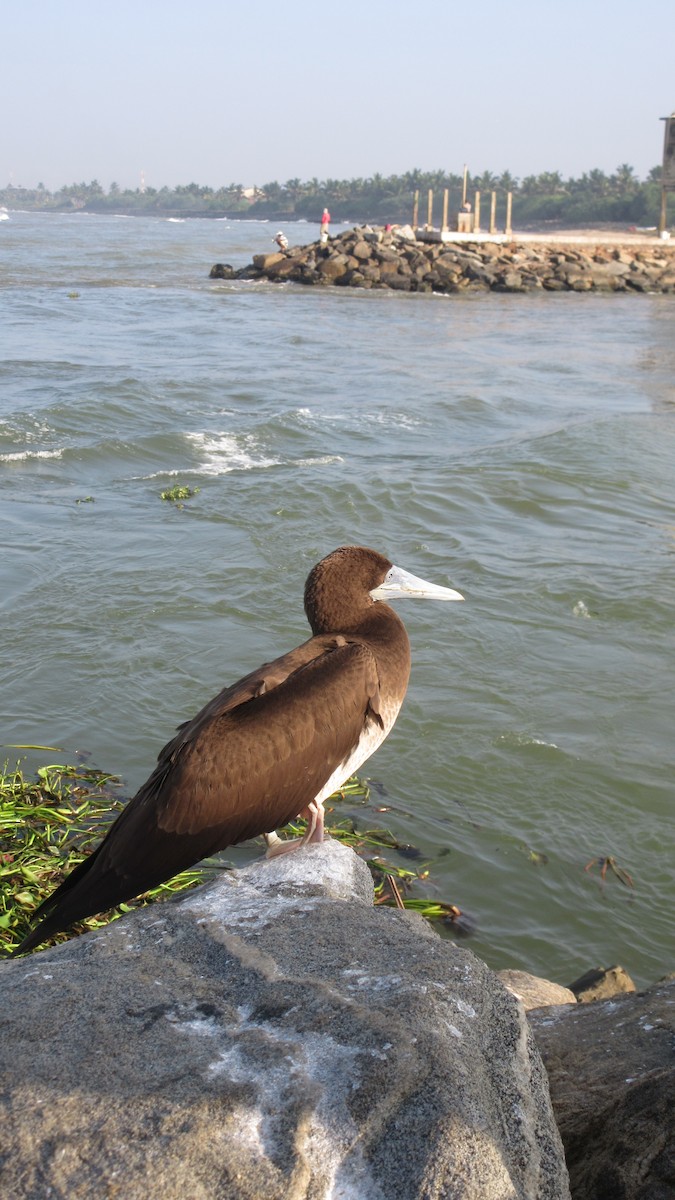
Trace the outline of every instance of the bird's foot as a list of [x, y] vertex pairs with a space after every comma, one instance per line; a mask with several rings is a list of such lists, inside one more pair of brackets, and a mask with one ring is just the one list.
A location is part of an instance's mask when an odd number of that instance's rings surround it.
[[324, 838], [324, 811], [322, 802], [312, 801], [299, 815], [308, 822], [306, 831], [302, 838], [282, 840], [275, 831], [264, 835], [267, 844], [266, 857], [271, 858], [294, 851], [309, 843], [321, 843]]

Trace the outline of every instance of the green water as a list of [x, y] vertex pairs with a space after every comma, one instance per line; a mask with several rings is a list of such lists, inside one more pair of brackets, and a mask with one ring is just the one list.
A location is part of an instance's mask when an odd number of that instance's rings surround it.
[[[242, 264], [272, 242], [270, 225], [12, 214], [0, 229], [2, 352], [0, 359], [0, 504], [3, 546], [0, 597], [3, 637], [2, 740], [81, 750], [136, 789], [174, 728], [220, 688], [308, 635], [301, 602], [304, 577], [317, 559], [345, 541], [372, 545], [416, 574], [460, 589], [464, 606], [400, 605], [414, 651], [409, 695], [393, 734], [367, 767], [389, 826], [429, 860], [431, 891], [469, 911], [478, 929], [470, 945], [493, 966], [518, 966], [566, 983], [591, 966], [620, 962], [642, 984], [673, 968], [673, 755], [675, 503], [675, 298], [577, 295], [438, 297], [209, 282], [208, 270], [215, 260]], [[159, 492], [179, 482], [201, 490], [182, 510], [161, 502]], [[609, 872], [604, 883], [589, 861], [609, 855], [632, 875], [633, 889]], [[292, 238], [309, 241], [316, 229], [299, 225]]]

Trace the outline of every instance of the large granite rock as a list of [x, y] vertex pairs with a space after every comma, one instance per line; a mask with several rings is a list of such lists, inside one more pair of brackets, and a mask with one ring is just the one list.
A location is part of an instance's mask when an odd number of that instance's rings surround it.
[[11, 1199], [119, 1197], [125, 1200], [328, 1200], [516, 1200], [561, 1200], [569, 1195], [561, 1144], [550, 1107], [546, 1076], [521, 1005], [475, 955], [443, 941], [417, 916], [374, 907], [368, 868], [348, 849], [329, 842], [224, 877], [176, 902], [139, 910], [103, 930], [0, 967], [0, 993], [3, 1119], [0, 1125], [0, 1195]]
[[675, 980], [671, 979], [642, 993], [615, 995], [612, 999], [529, 1011], [528, 1017], [548, 1070], [553, 1104], [566, 1152], [574, 1200], [671, 1200], [675, 1193]]

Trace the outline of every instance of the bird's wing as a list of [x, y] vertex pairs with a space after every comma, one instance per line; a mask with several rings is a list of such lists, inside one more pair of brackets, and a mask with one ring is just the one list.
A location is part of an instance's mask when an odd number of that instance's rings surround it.
[[378, 670], [375, 658], [368, 646], [357, 639], [316, 637], [218, 695], [164, 748], [152, 775], [122, 812], [97, 850], [74, 871], [40, 909], [47, 919], [23, 944], [25, 949], [79, 919], [130, 899], [222, 849], [287, 823], [311, 802], [340, 765], [347, 760], [374, 722], [381, 725]]
[[160, 757], [157, 768], [131, 804], [149, 814], [159, 830], [180, 836], [202, 836], [211, 830], [221, 849], [285, 824], [309, 804], [338, 767], [352, 754], [368, 726], [374, 721], [381, 724], [378, 672], [374, 654], [362, 641], [333, 640], [311, 659], [305, 646], [299, 666], [292, 653], [277, 661], [264, 674], [264, 687], [256, 686], [256, 694], [233, 705], [229, 695], [222, 706], [217, 700], [184, 729]]
[[245, 676], [233, 685], [226, 687], [206, 704], [194, 717], [178, 726], [175, 736], [163, 747], [158, 756], [158, 765], [173, 757], [214, 718], [222, 716], [240, 706], [274, 689], [307, 664], [347, 644], [344, 636], [337, 634], [315, 636], [288, 653], [268, 663], [262, 664], [259, 668]]

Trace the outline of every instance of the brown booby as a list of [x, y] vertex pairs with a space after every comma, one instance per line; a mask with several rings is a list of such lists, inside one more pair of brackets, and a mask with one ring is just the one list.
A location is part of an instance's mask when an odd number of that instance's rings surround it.
[[[121, 813], [95, 851], [78, 865], [35, 913], [43, 920], [23, 941], [15, 953], [25, 952], [74, 922], [127, 901], [223, 849], [262, 834], [268, 839], [268, 855], [323, 837], [323, 801], [362, 765], [390, 732], [403, 702], [410, 672], [410, 648], [405, 626], [386, 601], [400, 597], [460, 600], [464, 597], [450, 588], [430, 584], [397, 567], [376, 550], [347, 545], [334, 551], [314, 567], [305, 583], [304, 604], [313, 636], [295, 649], [263, 665], [217, 695], [191, 720], [183, 724], [161, 751], [153, 773]], [[299, 842], [282, 842], [273, 831], [300, 815], [308, 819], [307, 833]]]

